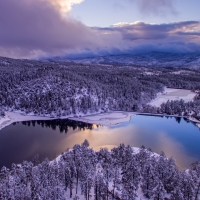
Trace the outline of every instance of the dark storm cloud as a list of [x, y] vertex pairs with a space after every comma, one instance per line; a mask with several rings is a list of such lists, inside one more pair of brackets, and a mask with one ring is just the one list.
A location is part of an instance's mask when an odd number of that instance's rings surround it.
[[70, 19], [63, 18], [59, 12], [49, 1], [45, 0], [7, 0], [5, 1], [0, 1], [0, 45], [1, 53], [8, 51], [12, 53], [14, 51], [24, 55], [34, 54], [36, 51], [42, 52], [46, 52], [53, 53], [59, 51], [66, 50], [72, 48], [78, 48], [87, 44], [89, 46], [95, 43], [92, 36], [96, 34], [89, 28], [77, 21]]
[[[141, 22], [123, 29], [123, 27], [121, 28], [121, 32], [124, 38], [127, 39], [131, 40], [144, 39], [152, 39], [156, 40], [174, 37], [176, 37], [180, 34], [187, 34], [189, 33], [185, 30], [192, 30], [194, 26], [199, 26], [199, 22], [193, 21], [190, 21], [186, 22], [182, 22], [166, 24], [146, 24]], [[194, 31], [193, 34], [195, 33]]]
[[200, 52], [200, 21], [183, 21], [185, 22], [180, 22], [164, 24], [149, 24], [142, 22], [136, 22], [131, 24], [125, 23], [119, 23], [111, 27], [105, 28], [98, 28], [99, 31], [108, 35], [115, 37], [115, 35], [121, 35], [123, 43], [121, 45], [120, 49], [122, 53], [139, 53], [153, 51], [157, 51], [179, 53], [185, 53]]
[[[48, 56], [77, 55], [89, 56], [102, 55], [114, 55], [116, 54], [146, 52], [150, 51], [183, 52], [183, 53], [200, 51], [200, 21], [190, 21], [165, 24], [149, 24], [142, 22], [136, 22], [131, 24], [125, 23], [120, 23], [108, 28], [94, 28], [88, 27], [81, 23], [66, 16], [65, 19], [58, 8], [52, 4], [50, 0], [8, 0], [2, 1], [0, 0], [0, 56], [16, 57], [39, 58]], [[72, 0], [75, 2], [81, 2], [78, 0]]]
[[[107, 32], [120, 32], [124, 39], [130, 40], [147, 39], [156, 39], [154, 40], [162, 39], [173, 36], [176, 36], [180, 34], [191, 35], [199, 35], [200, 32], [194, 32], [196, 28], [200, 28], [200, 22], [196, 21], [188, 21], [184, 22], [180, 22], [164, 24], [149, 24], [142, 22], [138, 22], [130, 24], [126, 23], [120, 23], [112, 27], [104, 28], [102, 28], [98, 29]], [[192, 33], [191, 29], [192, 30], [194, 31]]]

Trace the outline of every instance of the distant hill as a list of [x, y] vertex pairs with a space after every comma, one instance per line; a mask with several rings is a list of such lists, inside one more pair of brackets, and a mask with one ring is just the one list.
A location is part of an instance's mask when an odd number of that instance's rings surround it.
[[182, 54], [167, 53], [157, 52], [153, 52], [149, 53], [133, 55], [128, 54], [126, 55], [112, 55], [108, 56], [90, 57], [84, 58], [70, 59], [73, 61], [77, 63], [97, 64], [116, 65], [126, 65], [143, 66], [148, 67], [146, 66], [157, 67], [181, 67], [193, 69], [200, 69], [200, 53]]

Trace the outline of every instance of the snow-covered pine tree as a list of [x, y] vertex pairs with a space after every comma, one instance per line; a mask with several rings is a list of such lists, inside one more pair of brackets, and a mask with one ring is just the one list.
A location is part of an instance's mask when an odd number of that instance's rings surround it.
[[157, 183], [156, 178], [155, 170], [154, 165], [154, 161], [155, 163], [154, 159], [150, 159], [150, 158], [143, 163], [143, 165], [141, 173], [142, 178], [141, 181], [141, 188], [145, 197], [150, 198], [152, 197], [153, 190]]
[[122, 199], [128, 200], [129, 199], [135, 199], [137, 196], [137, 191], [139, 186], [140, 178], [140, 172], [139, 174], [140, 167], [137, 161], [136, 162], [136, 158], [133, 154], [132, 148], [129, 146], [128, 146], [124, 148], [124, 154], [122, 158], [122, 163], [121, 167], [122, 173], [121, 171], [122, 178], [121, 176], [122, 190]]
[[157, 179], [156, 181], [157, 183], [155, 187], [153, 188], [151, 198], [154, 200], [163, 200], [165, 199], [166, 191], [164, 188], [163, 184], [161, 180]]
[[196, 200], [200, 199], [200, 162], [196, 162], [192, 164], [189, 169], [189, 173], [191, 176], [194, 183], [194, 200]]

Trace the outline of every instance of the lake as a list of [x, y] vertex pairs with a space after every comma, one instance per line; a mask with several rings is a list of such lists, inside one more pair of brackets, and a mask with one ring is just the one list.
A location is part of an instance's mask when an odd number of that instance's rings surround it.
[[163, 150], [167, 156], [175, 158], [177, 166], [181, 169], [188, 168], [191, 163], [200, 160], [200, 130], [192, 123], [181, 118], [148, 116], [137, 115], [132, 117], [130, 122], [126, 122], [112, 126], [100, 126], [69, 120], [33, 121], [15, 123], [5, 128], [0, 131], [0, 167], [5, 166], [10, 167], [12, 163], [19, 163], [25, 160], [32, 160], [36, 154], [39, 154], [41, 160], [47, 157], [51, 160], [53, 159], [63, 152], [77, 144], [81, 144], [86, 138], [89, 142], [91, 147], [96, 150], [105, 147], [112, 148], [119, 145], [121, 143], [135, 147], [141, 147], [143, 144], [146, 148], [150, 148], [155, 152], [159, 153]]

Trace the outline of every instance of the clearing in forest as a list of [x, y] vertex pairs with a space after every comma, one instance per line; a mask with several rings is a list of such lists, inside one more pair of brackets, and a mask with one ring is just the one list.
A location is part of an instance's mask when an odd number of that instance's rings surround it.
[[193, 101], [195, 96], [196, 96], [196, 93], [189, 90], [183, 89], [177, 89], [169, 88], [165, 88], [164, 92], [162, 93], [158, 93], [156, 99], [153, 100], [148, 104], [152, 106], [161, 107], [159, 106], [163, 103], [165, 103], [169, 100], [179, 100], [183, 99], [186, 102]]

